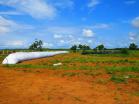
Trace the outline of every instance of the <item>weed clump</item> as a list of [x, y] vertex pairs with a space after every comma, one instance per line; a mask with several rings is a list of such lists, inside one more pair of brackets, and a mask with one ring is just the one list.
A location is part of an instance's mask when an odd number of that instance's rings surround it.
[[68, 77], [72, 77], [80, 74], [78, 73], [71, 72], [67, 72], [61, 75], [64, 77], [67, 76]]
[[128, 76], [124, 76], [112, 75], [112, 76], [110, 80], [117, 83], [127, 83]]

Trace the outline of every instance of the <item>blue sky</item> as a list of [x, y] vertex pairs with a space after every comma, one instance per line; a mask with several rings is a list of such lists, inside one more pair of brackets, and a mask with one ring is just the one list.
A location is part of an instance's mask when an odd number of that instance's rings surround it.
[[74, 44], [87, 44], [91, 46], [91, 47], [95, 47], [100, 44], [104, 44], [107, 48], [123, 47], [127, 47], [132, 42], [133, 42], [139, 45], [139, 0], [0, 0], [0, 48], [26, 48], [36, 39], [41, 39], [44, 43], [44, 47], [51, 48], [68, 48]]

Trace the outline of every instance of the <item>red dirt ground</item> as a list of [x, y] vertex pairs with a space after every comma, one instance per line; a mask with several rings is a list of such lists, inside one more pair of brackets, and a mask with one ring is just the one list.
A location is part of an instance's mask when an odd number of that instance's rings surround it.
[[[41, 69], [23, 68], [5, 67], [1, 65], [0, 66], [0, 104], [137, 104], [139, 101], [139, 81], [133, 78], [128, 80], [128, 83], [115, 83], [110, 80], [111, 76], [111, 75], [106, 73], [104, 69], [88, 71], [90, 70], [57, 70]], [[50, 62], [52, 61], [51, 60], [57, 59], [61, 60], [73, 57], [73, 58], [79, 56], [77, 55], [79, 54], [70, 54], [62, 56], [60, 55], [53, 57], [39, 59], [27, 61], [19, 64], [26, 64], [41, 65], [44, 61], [44, 63], [47, 62], [47, 64], [54, 64]], [[70, 65], [75, 66], [82, 66], [82, 64], [89, 66], [96, 66], [96, 64], [103, 67], [104, 66], [111, 66], [111, 65], [111, 63], [94, 63], [90, 62], [86, 63], [74, 62], [75, 63], [70, 63]], [[112, 65], [119, 66], [129, 66], [132, 64], [124, 63], [114, 63], [116, 64], [112, 64]], [[138, 60], [138, 58], [132, 58], [128, 58], [128, 60]], [[127, 74], [139, 75], [138, 74], [138, 73], [131, 72]], [[115, 57], [112, 59], [123, 59], [121, 58]], [[78, 55], [81, 57], [86, 57], [87, 59], [87, 56], [85, 56]]]
[[[139, 90], [139, 86], [138, 83], [137, 83], [132, 80], [130, 80], [128, 84], [116, 84], [108, 80], [110, 76], [107, 74], [102, 74], [95, 76], [91, 76], [83, 74], [83, 73], [87, 73], [87, 71], [73, 70], [68, 71], [58, 70], [60, 71], [55, 70], [51, 70], [43, 69], [39, 70], [39, 69], [35, 72], [26, 72], [22, 70], [26, 70], [24, 69], [17, 69], [13, 68], [13, 70], [10, 70], [4, 67], [0, 66], [0, 104], [137, 104], [138, 101], [139, 103], [139, 96], [136, 96], [131, 93], [135, 93], [134, 92]], [[63, 73], [67, 73], [69, 72], [80, 73], [80, 75], [78, 76], [71, 76], [73, 77], [66, 76], [62, 76]], [[25, 69], [27, 70], [32, 70], [34, 69]]]

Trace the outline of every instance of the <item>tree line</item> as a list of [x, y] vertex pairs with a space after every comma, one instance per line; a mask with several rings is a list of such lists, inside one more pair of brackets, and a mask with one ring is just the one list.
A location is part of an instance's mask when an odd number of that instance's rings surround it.
[[[70, 50], [73, 50], [71, 51], [76, 52], [78, 50], [82, 50], [84, 52], [86, 50], [90, 50], [91, 49], [89, 45], [85, 45], [79, 44], [80, 45], [75, 45], [71, 46]], [[127, 50], [127, 49], [132, 50], [137, 50], [138, 48], [138, 47], [135, 43], [131, 43], [128, 48], [117, 48], [119, 49], [123, 51], [123, 52]], [[99, 45], [93, 49], [96, 53], [96, 51], [103, 52], [105, 50], [107, 50], [107, 48], [102, 44], [100, 45]]]
[[[42, 51], [43, 49], [43, 41], [42, 40], [38, 40], [36, 39], [29, 47], [30, 50]], [[78, 50], [82, 50], [83, 52], [87, 50], [90, 50], [92, 48], [88, 45], [84, 44], [78, 44], [80, 45], [75, 45], [71, 46], [70, 50], [73, 50], [71, 51], [76, 52]], [[101, 45], [99, 45], [92, 50], [96, 51], [100, 51], [99, 52], [104, 50], [108, 50], [107, 49], [102, 43]], [[139, 47], [134, 43], [131, 43], [128, 48], [125, 49], [135, 50]], [[116, 48], [119, 49], [121, 48]]]

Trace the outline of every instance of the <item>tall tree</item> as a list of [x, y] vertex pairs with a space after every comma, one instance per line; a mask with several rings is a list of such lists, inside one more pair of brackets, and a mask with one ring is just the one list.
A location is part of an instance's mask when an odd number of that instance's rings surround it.
[[98, 50], [104, 50], [105, 48], [103, 44], [99, 45], [96, 47]]
[[29, 49], [33, 50], [37, 50], [42, 51], [42, 49], [43, 41], [41, 40], [35, 40], [29, 47]]
[[136, 50], [138, 46], [134, 43], [132, 43], [129, 45], [129, 49], [132, 50]]
[[81, 50], [82, 50], [83, 46], [82, 44], [79, 44], [78, 48]]
[[70, 49], [74, 52], [78, 51], [77, 50], [77, 45], [73, 45]]

